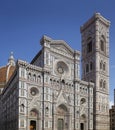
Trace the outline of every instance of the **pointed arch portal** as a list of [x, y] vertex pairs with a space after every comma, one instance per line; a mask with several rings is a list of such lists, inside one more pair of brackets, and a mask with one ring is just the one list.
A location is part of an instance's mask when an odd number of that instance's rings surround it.
[[57, 111], [57, 130], [69, 130], [69, 112], [67, 107], [63, 104], [62, 104], [58, 106]]
[[86, 128], [86, 115], [84, 113], [82, 116], [81, 114], [80, 121], [80, 130], [85, 130]]
[[39, 125], [38, 122], [38, 115], [39, 117], [38, 112], [36, 109], [32, 109], [29, 114], [30, 120], [29, 118], [30, 126], [30, 130], [38, 130]]

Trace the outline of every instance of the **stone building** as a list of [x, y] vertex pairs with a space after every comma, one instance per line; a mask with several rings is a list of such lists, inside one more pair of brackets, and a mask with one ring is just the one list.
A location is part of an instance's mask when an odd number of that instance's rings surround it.
[[97, 13], [81, 27], [82, 41], [82, 80], [89, 81], [93, 82], [95, 84], [94, 87], [94, 130], [109, 130], [109, 30], [110, 22], [103, 17], [98, 13]]
[[[80, 52], [73, 49], [63, 40], [54, 40], [44, 35], [40, 41], [42, 48], [29, 64], [27, 61], [18, 60], [14, 65], [14, 59], [12, 55], [9, 59], [8, 65], [15, 67], [12, 74], [5, 80], [4, 85], [0, 88], [4, 88], [0, 97], [0, 130], [109, 130], [109, 25], [109, 21], [104, 18], [97, 12], [93, 17], [86, 22], [81, 28], [82, 40], [82, 81], [80, 78]], [[7, 73], [11, 70], [7, 68], [3, 73]], [[1, 72], [0, 77], [2, 79], [2, 76], [7, 76]], [[3, 68], [4, 67], [0, 67], [0, 72]], [[1, 79], [0, 85], [3, 82]]]

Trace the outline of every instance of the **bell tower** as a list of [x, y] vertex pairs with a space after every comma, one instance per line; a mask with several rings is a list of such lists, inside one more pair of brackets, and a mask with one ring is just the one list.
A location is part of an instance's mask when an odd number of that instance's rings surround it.
[[82, 47], [82, 80], [93, 82], [94, 82], [95, 85], [94, 90], [94, 122], [93, 127], [94, 125], [94, 130], [109, 130], [109, 30], [110, 22], [98, 13], [95, 13], [92, 18], [91, 18], [82, 26], [81, 27]]

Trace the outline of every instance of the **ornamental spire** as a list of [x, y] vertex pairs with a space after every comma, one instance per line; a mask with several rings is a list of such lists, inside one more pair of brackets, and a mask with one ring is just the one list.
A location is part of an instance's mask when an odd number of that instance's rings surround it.
[[14, 60], [13, 51], [12, 53], [11, 51], [10, 56], [8, 60], [8, 65], [16, 66], [15, 65], [15, 58]]

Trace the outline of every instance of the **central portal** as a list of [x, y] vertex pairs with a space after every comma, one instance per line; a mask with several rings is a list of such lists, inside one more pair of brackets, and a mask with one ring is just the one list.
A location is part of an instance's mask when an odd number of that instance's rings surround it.
[[57, 130], [69, 130], [69, 113], [67, 107], [64, 105], [62, 104], [58, 106], [57, 111]]
[[84, 113], [82, 116], [81, 114], [80, 121], [81, 119], [80, 124], [80, 130], [86, 130], [87, 127], [86, 122], [87, 124], [86, 115]]
[[84, 130], [84, 123], [81, 123], [80, 126], [80, 130]]
[[29, 114], [29, 119], [30, 125], [28, 126], [30, 126], [29, 130], [39, 130], [38, 116], [38, 111], [36, 109], [32, 109]]
[[58, 130], [63, 130], [64, 128], [64, 120], [62, 119], [58, 119]]
[[36, 121], [32, 120], [30, 122], [30, 130], [36, 130]]

